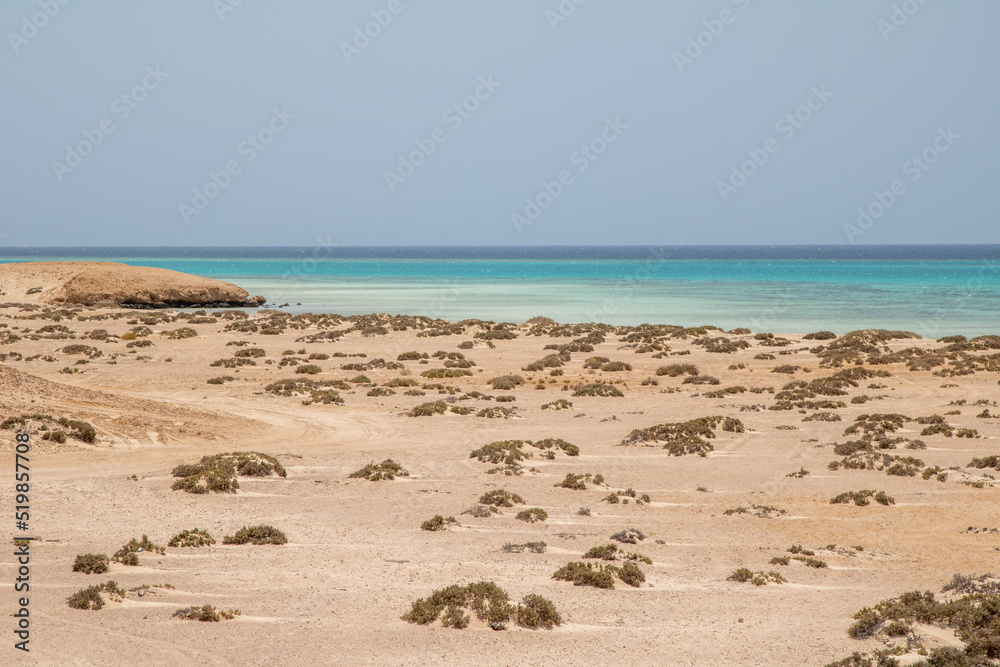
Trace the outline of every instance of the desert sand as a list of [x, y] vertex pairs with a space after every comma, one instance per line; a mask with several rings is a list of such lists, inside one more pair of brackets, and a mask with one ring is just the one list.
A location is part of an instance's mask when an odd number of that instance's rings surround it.
[[[0, 419], [30, 415], [0, 432], [6, 471], [13, 469], [15, 431], [31, 432], [31, 617], [30, 656], [14, 651], [10, 626], [3, 628], [2, 664], [105, 665], [383, 664], [388, 665], [816, 665], [884, 647], [885, 636], [856, 641], [846, 634], [857, 610], [910, 590], [939, 590], [954, 574], [996, 571], [1000, 547], [995, 470], [966, 467], [973, 458], [1000, 454], [1000, 425], [998, 399], [997, 342], [991, 339], [944, 359], [933, 353], [961, 343], [865, 334], [826, 340], [701, 329], [562, 326], [543, 320], [503, 326], [482, 322], [446, 323], [423, 318], [295, 316], [277, 311], [144, 311], [30, 304], [11, 287], [0, 310]], [[512, 622], [497, 632], [475, 618], [463, 631], [402, 621], [412, 602], [447, 585], [493, 580], [516, 602], [532, 592], [553, 601], [563, 621], [551, 630], [523, 628]], [[649, 556], [642, 585], [601, 589], [552, 579], [555, 571], [629, 527], [647, 537], [623, 548]], [[894, 412], [910, 418], [888, 435], [907, 439], [880, 454], [920, 459], [913, 476], [888, 474], [880, 461], [871, 469], [829, 469], [857, 416]], [[192, 494], [172, 489], [174, 467], [233, 450], [276, 456], [288, 477], [239, 477], [237, 493]], [[704, 454], [673, 455], [657, 440], [624, 445], [634, 430], [710, 416], [737, 418], [742, 428], [714, 430]], [[139, 553], [138, 567], [112, 562], [106, 575], [72, 572], [77, 554], [110, 554], [143, 533], [160, 546], [182, 530], [205, 529], [218, 541], [214, 546]], [[788, 382], [808, 383], [854, 367], [886, 372], [812, 401], [841, 401], [833, 406], [776, 409]], [[525, 445], [520, 474], [487, 473], [497, 465], [470, 458], [470, 452], [498, 440], [560, 438], [580, 448], [578, 457]], [[131, 593], [98, 611], [73, 609], [66, 602], [75, 591], [110, 579]], [[289, 537], [285, 545], [223, 545], [222, 537], [255, 523], [273, 525]], [[312, 402], [308, 388], [285, 397], [265, 388], [286, 379], [328, 382], [344, 404]], [[462, 513], [497, 488], [518, 493], [526, 502], [483, 519]], [[89, 422], [96, 431], [95, 441], [42, 439], [59, 426], [32, 414]], [[176, 609], [205, 604], [241, 611], [234, 620], [204, 623], [173, 618]], [[375, 483], [348, 475], [390, 457], [410, 474]], [[834, 495], [866, 489], [886, 492], [896, 504], [830, 504]], [[13, 610], [16, 566], [8, 548], [0, 562], [4, 609]], [[788, 583], [759, 585], [727, 579], [741, 568], [779, 572]], [[810, 551], [828, 567], [770, 564], [794, 545]], [[656, 370], [672, 364], [690, 364], [719, 384], [695, 384]], [[579, 491], [556, 486], [568, 473], [602, 475], [605, 482]], [[941, 415], [954, 433], [922, 436], [918, 417]], [[624, 396], [577, 396], [576, 386], [605, 382]], [[575, 340], [579, 348], [540, 370], [522, 370]], [[948, 630], [926, 628], [925, 647], [959, 643]], [[436, 515], [456, 518], [449, 530], [423, 531], [420, 524]], [[504, 551], [505, 543], [545, 542], [544, 553]], [[410, 417], [418, 405], [443, 400], [445, 413]], [[547, 512], [547, 521], [516, 520], [518, 510], [536, 507]], [[508, 374], [525, 379], [512, 389], [495, 389], [489, 381]], [[469, 371], [458, 378], [424, 378], [431, 369]], [[594, 356], [628, 364], [632, 370], [604, 370]], [[823, 351], [844, 340], [854, 343], [840, 359]], [[492, 407], [512, 410], [506, 417], [476, 416]], [[636, 493], [614, 504], [604, 499], [628, 488]], [[6, 541], [14, 531], [11, 518], [1, 524]], [[319, 366], [315, 374], [295, 372], [308, 364]], [[804, 420], [820, 412], [837, 421]]]

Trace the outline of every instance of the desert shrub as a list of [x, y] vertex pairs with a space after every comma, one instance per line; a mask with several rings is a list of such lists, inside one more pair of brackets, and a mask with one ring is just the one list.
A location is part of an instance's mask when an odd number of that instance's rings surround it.
[[980, 458], [973, 458], [967, 467], [980, 469], [989, 468], [1000, 470], [1000, 456], [996, 455], [992, 455]]
[[448, 517], [446, 518], [441, 515], [436, 515], [428, 520], [424, 521], [421, 525], [421, 529], [427, 531], [441, 531], [446, 530], [449, 526], [458, 524], [457, 520], [453, 517]]
[[522, 627], [551, 629], [556, 626], [561, 624], [562, 620], [555, 606], [550, 600], [535, 594], [527, 594], [515, 612], [516, 623]]
[[536, 507], [519, 511], [515, 517], [516, 519], [530, 523], [547, 520], [548, 516], [546, 511]]
[[211, 378], [207, 380], [207, 384], [217, 385], [221, 385], [226, 382], [235, 380], [234, 376], [220, 376], [218, 377]]
[[489, 383], [494, 390], [512, 390], [526, 382], [523, 377], [519, 375], [506, 375], [493, 378]]
[[197, 548], [214, 545], [216, 541], [207, 531], [195, 528], [191, 530], [185, 530], [172, 537], [168, 543], [168, 547], [193, 548]]
[[703, 375], [696, 375], [694, 376], [690, 376], [685, 379], [682, 384], [705, 385], [719, 385], [720, 381], [713, 376]]
[[728, 509], [723, 512], [725, 516], [749, 514], [763, 518], [769, 518], [786, 514], [785, 510], [772, 506], [755, 504], [750, 507], [741, 506]]
[[676, 377], [682, 375], [696, 376], [700, 374], [698, 368], [692, 364], [671, 364], [669, 365], [661, 366], [656, 371], [656, 376], [663, 376]]
[[258, 452], [233, 452], [203, 457], [199, 463], [179, 465], [172, 470], [172, 475], [178, 478], [170, 488], [196, 494], [203, 494], [211, 492], [222, 493], [235, 493], [239, 486], [237, 476], [267, 477], [273, 474], [283, 477], [287, 477], [287, 472], [275, 457]]
[[107, 555], [89, 553], [87, 554], [81, 554], [77, 555], [73, 566], [72, 571], [87, 574], [101, 574], [107, 572], [109, 568], [109, 559]]
[[766, 573], [762, 571], [754, 572], [746, 568], [739, 568], [726, 578], [727, 580], [741, 583], [745, 582], [749, 582], [759, 586], [768, 584], [769, 582], [778, 584], [787, 582], [778, 572], [773, 571]]
[[409, 472], [403, 469], [401, 465], [389, 458], [378, 464], [370, 463], [364, 467], [350, 474], [348, 478], [362, 478], [372, 481], [394, 480], [396, 476], [401, 476], [405, 477], [409, 476]]
[[[367, 396], [374, 397], [379, 397], [390, 396], [395, 395], [396, 392], [391, 389], [384, 387], [375, 387], [367, 392]], [[452, 411], [455, 411], [453, 407]]]
[[510, 417], [514, 414], [513, 410], [503, 407], [496, 406], [496, 407], [485, 408], [476, 413], [476, 417], [489, 418], [501, 418], [505, 419]]
[[516, 504], [524, 504], [523, 498], [517, 494], [501, 489], [497, 489], [484, 494], [479, 498], [478, 502], [482, 505], [497, 507], [512, 507]]
[[575, 385], [573, 397], [587, 396], [608, 397], [623, 397], [624, 395], [621, 391], [612, 385], [601, 383], [590, 383], [592, 384]]
[[278, 545], [286, 544], [288, 540], [285, 534], [278, 529], [270, 525], [258, 525], [250, 527], [244, 526], [231, 536], [225, 536], [223, 539], [223, 544], [227, 544], [240, 545], [249, 543], [256, 545], [263, 545], [267, 544]]
[[614, 587], [614, 567], [599, 564], [595, 567], [593, 563], [570, 562], [557, 570], [552, 576], [553, 579], [572, 582], [575, 586], [590, 586], [609, 589]]
[[411, 387], [418, 386], [419, 382], [411, 378], [394, 378], [383, 384], [387, 387]]
[[807, 334], [802, 337], [806, 340], [831, 340], [837, 337], [833, 332], [825, 331], [818, 332]]
[[573, 404], [569, 401], [565, 399], [558, 399], [558, 400], [548, 403], [542, 405], [541, 408], [542, 410], [548, 409], [559, 410], [572, 408]]
[[604, 484], [604, 480], [603, 475], [581, 474], [567, 473], [566, 477], [560, 482], [553, 486], [575, 490], [587, 490], [586, 482], [591, 481], [599, 485]]
[[527, 441], [527, 443], [533, 447], [544, 450], [553, 449], [560, 449], [569, 456], [578, 456], [580, 451], [577, 446], [559, 438], [548, 438], [538, 441]]
[[801, 479], [809, 475], [809, 471], [805, 470], [802, 466], [799, 471], [791, 473], [786, 474], [786, 477], [797, 478]]
[[745, 427], [740, 420], [731, 417], [713, 416], [699, 418], [683, 422], [661, 424], [643, 429], [635, 429], [622, 441], [621, 445], [632, 445], [649, 442], [664, 443], [663, 448], [668, 450], [671, 455], [677, 456], [694, 453], [704, 456], [715, 448], [707, 440], [716, 438], [715, 430], [721, 427], [722, 431], [741, 433], [745, 431]]
[[62, 352], [69, 355], [85, 355], [91, 358], [101, 357], [104, 354], [99, 349], [92, 346], [80, 344], [74, 344], [62, 348]]
[[251, 357], [258, 358], [266, 356], [265, 350], [261, 348], [243, 348], [238, 350], [234, 353], [234, 357], [249, 358]]
[[159, 334], [170, 339], [184, 339], [196, 337], [198, 335], [197, 331], [192, 328], [186, 327], [171, 331], [164, 331]]
[[467, 376], [474, 374], [470, 371], [462, 369], [431, 369], [420, 373], [421, 376], [431, 379], [455, 378]]
[[771, 372], [773, 373], [792, 374], [802, 369], [800, 365], [792, 365], [786, 364], [774, 367]]
[[462, 406], [453, 406], [450, 408], [450, 412], [461, 415], [467, 415], [472, 413], [473, 411], [472, 409]]
[[429, 359], [429, 355], [426, 353], [422, 353], [414, 351], [401, 353], [397, 357], [397, 361], [411, 361], [425, 359]]
[[193, 606], [177, 610], [173, 613], [172, 617], [184, 620], [190, 620], [204, 622], [219, 622], [223, 620], [231, 620], [241, 613], [239, 609], [219, 610], [207, 604], [202, 606]]
[[499, 463], [509, 464], [514, 464], [525, 459], [528, 455], [520, 450], [527, 443], [522, 440], [509, 440], [490, 443], [471, 452], [469, 458], [476, 458], [482, 462], [498, 464]]
[[790, 564], [790, 557], [786, 556], [778, 556], [774, 557], [770, 560], [770, 564], [775, 565], [781, 565], [786, 566]]
[[831, 412], [816, 412], [802, 419], [803, 422], [819, 421], [826, 422], [842, 421], [842, 417], [838, 414]]
[[448, 407], [446, 403], [442, 401], [432, 402], [424, 403], [415, 407], [409, 411], [408, 416], [412, 417], [431, 416], [445, 413]]
[[869, 499], [873, 499], [880, 504], [888, 506], [895, 504], [895, 500], [883, 491], [862, 490], [860, 491], [846, 492], [839, 494], [830, 500], [830, 504], [847, 504], [851, 502], [859, 506], [865, 506], [870, 504]]
[[506, 543], [502, 548], [504, 552], [511, 553], [522, 553], [527, 550], [528, 551], [539, 554], [544, 553], [547, 546], [545, 542], [527, 542], [522, 544], [518, 544]]
[[141, 540], [132, 539], [126, 543], [112, 556], [111, 560], [118, 562], [124, 565], [137, 566], [139, 563], [137, 554], [144, 551], [163, 555], [165, 551], [164, 547], [154, 544], [149, 540], [147, 535], [143, 534]]
[[295, 373], [300, 374], [308, 374], [313, 375], [318, 374], [322, 372], [322, 368], [315, 364], [303, 364], [305, 365], [300, 365], [295, 368]]
[[628, 528], [612, 535], [610, 538], [616, 541], [627, 544], [636, 544], [640, 541], [646, 539], [646, 535], [640, 530], [633, 528]]
[[125, 595], [125, 591], [117, 586], [116, 582], [112, 580], [100, 585], [95, 585], [78, 591], [69, 597], [67, 601], [70, 607], [76, 609], [97, 611], [103, 608], [105, 601], [101, 593], [107, 593], [112, 601], [120, 601], [124, 599]]
[[489, 518], [496, 513], [500, 513], [498, 508], [494, 506], [482, 504], [474, 505], [462, 512], [463, 515], [468, 514], [476, 518]]
[[603, 363], [598, 369], [605, 372], [612, 372], [631, 371], [632, 368], [631, 364], [618, 361]]
[[433, 623], [445, 612], [442, 622], [443, 626], [457, 629], [466, 628], [470, 619], [462, 610], [467, 609], [495, 630], [503, 630], [507, 622], [511, 621], [528, 628], [551, 628], [561, 623], [561, 619], [554, 605], [548, 600], [536, 595], [526, 595], [520, 604], [514, 605], [509, 602], [509, 595], [493, 582], [483, 581], [465, 586], [453, 585], [433, 592], [430, 597], [419, 599], [412, 603], [410, 611], [401, 617], [404, 621], [425, 625]]

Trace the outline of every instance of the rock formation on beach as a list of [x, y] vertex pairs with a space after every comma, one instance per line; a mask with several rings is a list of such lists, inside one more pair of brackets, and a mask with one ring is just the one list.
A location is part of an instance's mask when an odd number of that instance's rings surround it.
[[132, 266], [115, 262], [72, 261], [64, 262], [45, 262], [0, 263], [0, 289], [8, 301], [90, 306], [107, 305], [153, 308], [172, 307], [252, 307], [262, 305], [266, 300], [260, 296], [250, 297], [246, 291], [233, 284], [165, 269]]

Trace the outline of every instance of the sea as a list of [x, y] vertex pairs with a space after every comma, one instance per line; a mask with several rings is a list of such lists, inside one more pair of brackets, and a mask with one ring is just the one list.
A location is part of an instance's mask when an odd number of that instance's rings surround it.
[[902, 329], [935, 338], [957, 334], [969, 336], [1000, 334], [1000, 245], [878, 246], [721, 246], [345, 247], [320, 243], [307, 247], [0, 247], [0, 261], [97, 260], [164, 268], [232, 282], [267, 299], [269, 306], [292, 312], [326, 312], [347, 315], [378, 313], [420, 315], [448, 320], [477, 319], [520, 323], [538, 315], [566, 323], [713, 325], [728, 329], [747, 327], [757, 332], [804, 333], [826, 330], [839, 334], [862, 328]]

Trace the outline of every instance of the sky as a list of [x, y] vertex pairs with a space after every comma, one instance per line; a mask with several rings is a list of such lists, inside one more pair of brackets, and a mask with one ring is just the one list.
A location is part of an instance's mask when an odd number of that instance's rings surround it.
[[0, 246], [399, 245], [580, 245], [997, 243], [1000, 239], [1000, 115], [1000, 3], [990, 0], [841, 0], [837, 2], [790, 0], [531, 0], [365, 0], [178, 0], [155, 2], [56, 0], [5, 0], [0, 7]]

